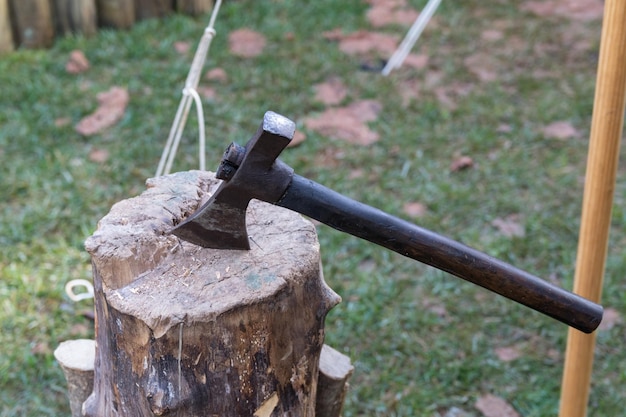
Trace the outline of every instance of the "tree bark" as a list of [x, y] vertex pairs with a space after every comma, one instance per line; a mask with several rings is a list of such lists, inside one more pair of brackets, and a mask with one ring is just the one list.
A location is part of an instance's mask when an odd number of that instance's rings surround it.
[[250, 252], [206, 249], [179, 240], [167, 232], [208, 198], [218, 182], [206, 172], [194, 171], [148, 180], [148, 190], [138, 197], [120, 202], [99, 222], [97, 231], [85, 243], [92, 257], [95, 293], [97, 346], [94, 391], [85, 404], [86, 416], [128, 416], [137, 417], [158, 415], [193, 416], [314, 416], [320, 355], [324, 337], [324, 320], [328, 311], [339, 302], [339, 297], [325, 284], [320, 267], [319, 247], [314, 226], [296, 213], [253, 200], [247, 216], [252, 245]]

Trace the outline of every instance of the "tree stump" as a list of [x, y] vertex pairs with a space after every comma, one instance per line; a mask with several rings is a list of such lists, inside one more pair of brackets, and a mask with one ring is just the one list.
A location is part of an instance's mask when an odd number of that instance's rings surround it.
[[163, 17], [173, 12], [173, 0], [135, 0], [135, 11], [136, 19], [140, 20], [152, 18], [158, 18]]
[[14, 47], [13, 36], [11, 28], [11, 20], [9, 14], [9, 7], [8, 0], [0, 0], [0, 54], [13, 51]]
[[318, 383], [318, 393], [316, 403], [316, 417], [340, 417], [348, 387], [348, 380], [351, 376], [354, 370], [349, 357], [324, 344], [320, 359], [320, 367]]
[[12, 12], [13, 24], [16, 45], [26, 48], [31, 48], [48, 47], [52, 45], [54, 40], [54, 30], [50, 0], [9, 0], [10, 8]]
[[97, 231], [85, 243], [92, 257], [94, 276], [97, 344], [94, 391], [84, 405], [86, 416], [140, 417], [157, 415], [196, 416], [314, 416], [320, 355], [324, 337], [324, 320], [327, 313], [341, 299], [325, 284], [320, 267], [319, 247], [314, 226], [295, 212], [252, 200], [247, 217], [252, 250], [244, 251], [206, 249], [181, 241], [167, 232], [205, 201], [218, 184], [211, 173], [191, 171], [148, 180], [148, 190], [138, 197], [120, 202], [99, 222]]
[[68, 386], [68, 398], [69, 398], [72, 417], [82, 417], [82, 405], [91, 393], [93, 389], [94, 371], [95, 341], [88, 339], [78, 339], [63, 342], [55, 349], [54, 354], [64, 373]]
[[74, 33], [89, 36], [94, 35], [97, 31], [97, 16], [95, 0], [53, 0], [53, 5], [55, 21], [55, 26], [57, 34], [62, 35], [66, 35]]
[[213, 0], [176, 0], [176, 8], [179, 13], [194, 15], [199, 15], [208, 12], [212, 9], [213, 5]]
[[121, 29], [128, 29], [132, 27], [135, 21], [135, 6], [133, 1], [125, 0], [96, 0], [99, 25]]

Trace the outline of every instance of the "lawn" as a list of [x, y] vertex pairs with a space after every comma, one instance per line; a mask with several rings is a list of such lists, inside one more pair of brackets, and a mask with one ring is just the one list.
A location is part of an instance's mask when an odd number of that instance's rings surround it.
[[[258, 2], [242, 0], [224, 3], [216, 25], [217, 32], [205, 70], [222, 68], [221, 76], [201, 79], [207, 134], [207, 167], [214, 170], [228, 142], [246, 143], [268, 109], [294, 119], [305, 140], [280, 157], [299, 173], [347, 195], [493, 255], [567, 289], [572, 287], [601, 24], [592, 1], [581, 1], [578, 10], [569, 10], [564, 1], [482, 1], [444, 2], [415, 47], [410, 62], [387, 77], [380, 76], [381, 60], [389, 57], [388, 41], [399, 42], [409, 27], [400, 21], [426, 2], [412, 0], [385, 25], [369, 3], [360, 0], [300, 2], [285, 0]], [[92, 309], [91, 300], [73, 304], [63, 291], [67, 280], [91, 277], [90, 259], [82, 244], [115, 202], [139, 194], [155, 172], [198, 39], [209, 19], [177, 16], [144, 21], [127, 31], [104, 30], [92, 38], [74, 37], [60, 39], [51, 50], [21, 51], [0, 57], [0, 346], [0, 416], [69, 416], [63, 375], [51, 352], [63, 340], [93, 336], [93, 322], [84, 314]], [[494, 396], [523, 416], [551, 416], [557, 413], [567, 327], [539, 314], [451, 276], [321, 225], [318, 229], [327, 283], [344, 299], [327, 317], [327, 343], [351, 357], [355, 369], [343, 416], [488, 416], [481, 403]], [[613, 318], [599, 331], [589, 415], [612, 417], [623, 414], [626, 392], [625, 341], [626, 283], [624, 169], [617, 182], [603, 303]], [[97, 108], [97, 94], [116, 86], [126, 89], [130, 99], [120, 121], [90, 137], [79, 134], [74, 125]], [[197, 126], [193, 113], [173, 170], [197, 169]], [[242, 28], [264, 36], [256, 56], [239, 57], [228, 37]], [[64, 68], [73, 50], [83, 51], [91, 68], [75, 75]], [[329, 122], [333, 114], [342, 114], [343, 129]]]

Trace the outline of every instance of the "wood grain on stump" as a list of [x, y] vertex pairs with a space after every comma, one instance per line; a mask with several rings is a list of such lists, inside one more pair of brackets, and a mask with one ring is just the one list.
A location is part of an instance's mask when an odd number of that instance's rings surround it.
[[181, 241], [167, 232], [204, 202], [217, 184], [211, 173], [191, 171], [148, 180], [148, 190], [140, 196], [120, 202], [99, 222], [97, 231], [85, 242], [93, 262], [96, 313], [96, 354], [94, 391], [85, 404], [86, 416], [142, 416], [165, 415], [188, 416], [314, 416], [319, 360], [324, 338], [324, 320], [328, 311], [339, 302], [339, 297], [325, 284], [320, 267], [319, 247], [314, 226], [294, 212], [252, 200], [247, 217], [249, 234], [252, 240], [250, 252], [206, 249]]

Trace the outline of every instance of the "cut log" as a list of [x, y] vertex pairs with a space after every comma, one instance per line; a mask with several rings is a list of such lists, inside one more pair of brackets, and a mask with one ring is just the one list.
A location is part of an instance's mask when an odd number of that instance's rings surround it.
[[95, 0], [53, 0], [53, 8], [56, 31], [58, 35], [81, 34], [88, 36], [94, 35], [97, 31], [97, 16]]
[[317, 398], [316, 403], [316, 417], [340, 417], [348, 387], [348, 380], [351, 376], [354, 370], [349, 357], [341, 353], [325, 344], [322, 349], [320, 360]]
[[324, 337], [324, 320], [328, 311], [339, 302], [339, 297], [325, 284], [320, 267], [320, 256], [315, 227], [296, 213], [254, 200], [248, 210], [248, 229], [253, 249], [246, 251], [205, 249], [182, 241], [167, 232], [199, 206], [218, 185], [212, 174], [195, 170], [148, 180], [148, 190], [138, 197], [120, 202], [99, 222], [97, 231], [85, 243], [91, 255], [94, 274], [97, 348], [94, 389], [84, 408], [88, 417], [102, 416], [133, 417], [171, 414], [181, 416], [314, 416], [320, 355]]
[[52, 17], [51, 5], [49, 0], [10, 0], [10, 9], [12, 13], [15, 41], [18, 46], [26, 48], [37, 48], [48, 47], [53, 44], [54, 36], [54, 29]]
[[136, 19], [140, 20], [152, 18], [158, 18], [163, 17], [173, 12], [174, 6], [174, 0], [135, 0], [135, 11]]
[[96, 0], [98, 19], [99, 25], [121, 29], [129, 29], [135, 23], [135, 10], [134, 1], [122, 0]]
[[92, 392], [94, 377], [95, 341], [87, 339], [78, 339], [62, 342], [54, 352], [54, 356], [59, 363], [64, 373], [68, 386], [68, 394], [72, 417], [82, 417], [82, 406], [84, 402]]
[[11, 20], [9, 14], [9, 7], [8, 0], [0, 0], [0, 54], [12, 51], [14, 50], [14, 45], [13, 36], [11, 28]]
[[209, 12], [213, 6], [213, 0], [176, 0], [176, 8], [179, 13], [189, 14], [194, 16]]

